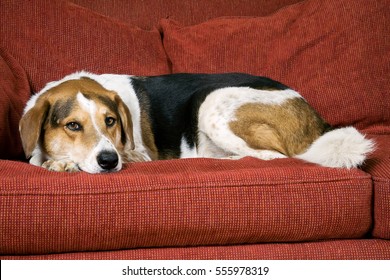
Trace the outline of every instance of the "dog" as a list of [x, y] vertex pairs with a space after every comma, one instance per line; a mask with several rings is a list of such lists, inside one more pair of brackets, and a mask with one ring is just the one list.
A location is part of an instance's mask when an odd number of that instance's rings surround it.
[[19, 127], [23, 148], [30, 163], [55, 171], [99, 173], [119, 171], [124, 163], [168, 159], [199, 157], [237, 159], [248, 156], [266, 160], [291, 157], [333, 168], [354, 168], [360, 166], [374, 149], [374, 142], [352, 127], [333, 128], [311, 107], [299, 93], [281, 83], [268, 78], [239, 73], [211, 74], [175, 74], [144, 77], [127, 75], [105, 74], [99, 75], [82, 71], [67, 76], [58, 81], [50, 82], [27, 102]]

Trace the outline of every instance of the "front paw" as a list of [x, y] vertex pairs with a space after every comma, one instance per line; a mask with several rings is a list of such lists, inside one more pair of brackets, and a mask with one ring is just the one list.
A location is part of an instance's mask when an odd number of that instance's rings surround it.
[[71, 161], [62, 161], [50, 160], [46, 160], [41, 166], [51, 171], [64, 172], [76, 172], [80, 171], [77, 164]]

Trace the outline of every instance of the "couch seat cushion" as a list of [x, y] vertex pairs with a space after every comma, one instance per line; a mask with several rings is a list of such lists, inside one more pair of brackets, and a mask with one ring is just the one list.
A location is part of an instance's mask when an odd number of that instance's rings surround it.
[[0, 254], [37, 254], [82, 251], [110, 250], [149, 247], [213, 245], [323, 240], [337, 238], [359, 238], [365, 236], [371, 226], [372, 181], [369, 175], [358, 169], [330, 169], [292, 159], [265, 161], [252, 158], [245, 158], [240, 160], [187, 159], [128, 164], [120, 173], [91, 175], [86, 173], [71, 174], [50, 172], [42, 168], [19, 162], [0, 161]]
[[390, 103], [383, 100], [389, 100], [390, 84], [388, 77], [390, 70], [390, 34], [388, 30], [390, 25], [389, 0], [372, 1], [369, 5], [364, 1], [334, 0], [308, 0], [285, 8], [267, 17], [218, 18], [200, 24], [186, 27], [169, 20], [162, 20], [161, 24], [164, 35], [164, 46], [171, 61], [173, 72], [245, 72], [269, 77], [281, 81], [299, 91], [319, 112], [331, 125], [354, 125], [361, 129], [368, 128], [372, 131], [389, 133], [390, 129]]
[[143, 260], [270, 260], [373, 260], [390, 260], [390, 241], [377, 239], [355, 239], [353, 240], [330, 240], [314, 242], [284, 243], [273, 243], [221, 246], [205, 246], [191, 247], [169, 248], [147, 248], [111, 251], [87, 252], [80, 252], [57, 254], [37, 255], [1, 256], [2, 260], [16, 260], [20, 259], [25, 260], [78, 260], [82, 259], [93, 260], [132, 260], [136, 259]]

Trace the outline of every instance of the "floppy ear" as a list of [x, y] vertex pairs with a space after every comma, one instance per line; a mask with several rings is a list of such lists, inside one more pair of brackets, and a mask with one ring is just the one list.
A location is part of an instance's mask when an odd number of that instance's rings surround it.
[[45, 97], [40, 97], [34, 106], [24, 114], [19, 123], [19, 129], [23, 147], [26, 157], [29, 158], [32, 156], [32, 153], [37, 145], [41, 134], [41, 130], [44, 122], [45, 122], [50, 106], [49, 102]]
[[123, 144], [129, 144], [132, 151], [135, 147], [133, 135], [133, 126], [131, 114], [128, 108], [119, 96], [120, 95], [115, 95], [115, 101], [117, 105], [118, 103], [118, 112], [121, 120], [121, 140]]

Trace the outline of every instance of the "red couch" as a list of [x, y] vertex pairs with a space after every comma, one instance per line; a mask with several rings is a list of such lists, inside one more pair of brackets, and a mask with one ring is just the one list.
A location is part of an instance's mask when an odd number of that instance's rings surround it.
[[[26, 1], [2, 0], [0, 7], [0, 259], [390, 259], [390, 32], [390, 1], [298, 0], [236, 0], [112, 1]], [[128, 164], [119, 173], [98, 175], [57, 173], [27, 164], [24, 159], [18, 132], [18, 124], [24, 105], [30, 96], [50, 81], [81, 69], [98, 73], [123, 73], [141, 75], [153, 75], [177, 72], [243, 72], [267, 76], [289, 85], [300, 92], [327, 121], [336, 126], [354, 125], [377, 142], [377, 150], [361, 169], [330, 169], [294, 159], [263, 161], [249, 157], [241, 160], [187, 159]]]

